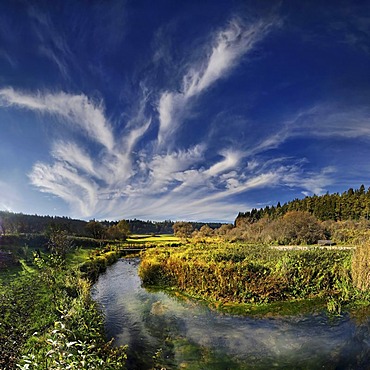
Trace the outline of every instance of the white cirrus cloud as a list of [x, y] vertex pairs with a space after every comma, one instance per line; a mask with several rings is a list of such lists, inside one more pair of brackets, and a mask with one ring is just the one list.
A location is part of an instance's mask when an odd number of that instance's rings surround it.
[[346, 139], [360, 138], [370, 138], [370, 108], [362, 106], [349, 108], [345, 106], [338, 106], [334, 104], [321, 104], [310, 109], [302, 113], [296, 121], [297, 129], [296, 136], [303, 132], [308, 133], [313, 136], [330, 137], [342, 137]]
[[71, 166], [88, 174], [94, 176], [99, 177], [99, 175], [95, 169], [94, 161], [92, 157], [87, 154], [81, 147], [74, 143], [70, 142], [65, 142], [59, 141], [54, 144], [52, 154], [56, 160], [61, 161], [67, 162]]
[[146, 145], [136, 149], [151, 125], [152, 119], [145, 116], [141, 106], [136, 118], [132, 118], [119, 134], [115, 133], [100, 105], [96, 106], [85, 96], [61, 93], [55, 94], [24, 94], [11, 89], [0, 89], [0, 106], [27, 109], [37, 112], [53, 114], [57, 119], [68, 120], [68, 124], [82, 128], [90, 142], [102, 144], [99, 151], [92, 152], [89, 142], [68, 139], [60, 140], [53, 143], [51, 152], [53, 163], [35, 163], [29, 175], [31, 183], [41, 191], [52, 194], [62, 199], [70, 205], [74, 216], [83, 217], [140, 217], [157, 219], [172, 218], [214, 220], [218, 219], [231, 220], [239, 208], [248, 209], [248, 204], [236, 204], [233, 197], [254, 189], [281, 186], [301, 188], [305, 192], [320, 194], [332, 181], [333, 168], [327, 168], [319, 172], [303, 173], [301, 160], [281, 157], [260, 160], [259, 155], [279, 146], [291, 137], [297, 135], [298, 120], [294, 119], [279, 132], [271, 134], [243, 151], [232, 148], [220, 148], [218, 156], [208, 152], [207, 143], [202, 143], [180, 150], [169, 150], [165, 153], [154, 144], [156, 138], [146, 141]]
[[222, 160], [214, 164], [206, 171], [205, 170], [205, 174], [211, 176], [215, 176], [225, 172], [236, 167], [239, 163], [243, 156], [243, 153], [239, 151], [232, 150], [227, 150], [223, 151], [219, 154], [224, 158]]
[[225, 78], [230, 71], [240, 62], [241, 58], [250, 52], [255, 46], [260, 41], [269, 33], [272, 27], [278, 23], [273, 20], [262, 20], [248, 25], [239, 20], [233, 19], [226, 28], [217, 33], [215, 37], [211, 52], [204, 59], [197, 64], [191, 66], [183, 78], [182, 85], [179, 92], [164, 91], [161, 95], [158, 105], [159, 121], [159, 127], [158, 142], [159, 146], [168, 145], [168, 139], [172, 138], [185, 114], [191, 99], [199, 95], [206, 90], [221, 78]]
[[[185, 146], [174, 149], [177, 130], [191, 108], [192, 101], [230, 73], [255, 47], [262, 40], [266, 37], [277, 22], [269, 20], [248, 24], [233, 19], [226, 28], [214, 35], [212, 44], [205, 48], [204, 58], [187, 69], [178, 91], [159, 90], [156, 86], [143, 92], [135, 110], [125, 123], [122, 119], [112, 122], [107, 117], [103, 102], [92, 101], [87, 95], [62, 92], [27, 93], [9, 88], [0, 88], [0, 107], [12, 109], [26, 109], [43, 115], [52, 115], [57, 123], [62, 122], [70, 127], [75, 136], [63, 137], [51, 145], [50, 161], [35, 163], [29, 174], [30, 183], [42, 192], [53, 194], [68, 203], [76, 217], [169, 219], [232, 220], [240, 209], [246, 210], [253, 205], [236, 201], [236, 196], [257, 189], [283, 186], [298, 188], [307, 193], [321, 194], [331, 182], [335, 168], [329, 167], [309, 172], [303, 170], [304, 163], [301, 158], [284, 157], [270, 152], [297, 136], [323, 137], [336, 136], [347, 138], [369, 136], [368, 110], [360, 109], [355, 112], [336, 110], [326, 107], [317, 107], [300, 112], [285, 122], [277, 122], [275, 131], [265, 132], [253, 141], [253, 132], [247, 146], [219, 143], [216, 152], [204, 142], [189, 143]], [[156, 124], [160, 125], [159, 132], [155, 132]], [[121, 117], [126, 117], [123, 111]]]
[[73, 95], [62, 92], [54, 94], [50, 93], [43, 94], [39, 93], [33, 94], [27, 94], [17, 91], [12, 88], [4, 88], [0, 90], [0, 106], [5, 107], [10, 107], [12, 106], [48, 114], [53, 114], [65, 119], [73, 127], [81, 129], [87, 133], [91, 139], [101, 144], [108, 150], [112, 150], [114, 146], [114, 139], [110, 124], [105, 117], [104, 112], [103, 104], [95, 104], [84, 95]]
[[56, 162], [55, 164], [49, 165], [42, 163], [36, 163], [33, 168], [32, 172], [29, 176], [32, 184], [40, 189], [40, 191], [53, 194], [61, 198], [69, 204], [73, 208], [74, 212], [83, 216], [83, 217], [87, 217], [96, 211], [96, 208], [98, 200], [97, 184], [90, 179], [87, 179], [79, 175], [78, 171], [73, 167], [63, 162]]
[[332, 166], [326, 167], [322, 169], [318, 172], [304, 172], [296, 166], [292, 166], [280, 174], [282, 179], [282, 183], [287, 186], [300, 188], [305, 189], [301, 192], [306, 195], [311, 194], [321, 195], [324, 193], [327, 186], [333, 184], [333, 174], [336, 173], [336, 168]]

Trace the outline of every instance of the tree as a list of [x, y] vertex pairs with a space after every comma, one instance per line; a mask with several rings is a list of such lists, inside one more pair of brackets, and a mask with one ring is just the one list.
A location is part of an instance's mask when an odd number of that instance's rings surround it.
[[85, 227], [89, 234], [95, 239], [103, 239], [106, 235], [106, 228], [99, 222], [94, 220], [90, 220], [86, 225]]
[[0, 235], [5, 235], [6, 233], [6, 229], [5, 224], [1, 218], [0, 219]]
[[214, 230], [208, 225], [206, 225], [208, 224], [204, 225], [200, 228], [199, 232], [200, 236], [207, 237], [209, 237], [213, 235], [214, 234]]
[[193, 226], [188, 222], [176, 222], [173, 226], [173, 230], [175, 235], [181, 238], [185, 238], [190, 237], [193, 231]]
[[215, 230], [216, 235], [223, 236], [227, 234], [228, 234], [229, 231], [233, 229], [233, 225], [231, 224], [224, 224], [219, 227], [219, 228]]
[[120, 220], [116, 225], [112, 225], [108, 230], [107, 232], [109, 237], [113, 239], [124, 240], [126, 240], [128, 236], [130, 233], [130, 229], [129, 224], [124, 220]]
[[289, 244], [293, 243], [300, 244], [312, 244], [317, 243], [318, 240], [324, 238], [324, 231], [323, 229], [315, 217], [307, 212], [297, 211], [290, 211], [283, 216], [283, 218], [277, 221], [279, 225], [283, 242]]
[[67, 253], [71, 248], [72, 246], [72, 242], [70, 238], [68, 236], [67, 231], [58, 229], [56, 228], [50, 232], [48, 243], [48, 247], [52, 253], [64, 259]]

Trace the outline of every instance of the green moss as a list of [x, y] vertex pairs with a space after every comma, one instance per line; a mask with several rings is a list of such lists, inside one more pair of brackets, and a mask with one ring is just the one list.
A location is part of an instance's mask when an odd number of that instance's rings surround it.
[[218, 310], [225, 313], [248, 316], [293, 316], [313, 313], [323, 311], [326, 307], [326, 303], [325, 299], [319, 298], [315, 298], [313, 299], [307, 299], [267, 303], [257, 304], [246, 303], [242, 304], [228, 303], [224, 303], [216, 306]]

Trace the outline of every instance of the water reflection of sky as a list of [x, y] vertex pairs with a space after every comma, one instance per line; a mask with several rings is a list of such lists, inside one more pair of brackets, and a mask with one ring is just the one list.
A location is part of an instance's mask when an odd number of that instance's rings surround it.
[[[138, 260], [121, 260], [100, 277], [93, 290], [93, 297], [102, 305], [106, 318], [107, 335], [114, 337], [117, 345], [128, 344], [135, 353], [150, 355], [163, 346], [166, 338], [181, 338], [202, 348], [208, 348], [220, 356], [230, 357], [249, 368], [248, 365], [263, 366], [269, 364], [273, 367], [308, 368], [344, 368], [365, 369], [370, 358], [370, 320], [357, 326], [348, 316], [333, 320], [320, 315], [290, 318], [258, 318], [238, 317], [221, 314], [190, 301], [183, 301], [162, 292], [149, 292], [142, 288], [137, 272]], [[176, 361], [176, 347], [174, 356]]]

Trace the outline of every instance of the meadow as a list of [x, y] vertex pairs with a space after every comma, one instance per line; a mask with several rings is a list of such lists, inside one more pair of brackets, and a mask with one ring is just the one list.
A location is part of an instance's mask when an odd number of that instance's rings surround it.
[[91, 286], [105, 269], [122, 257], [131, 254], [130, 249], [144, 249], [158, 245], [178, 245], [179, 239], [171, 235], [132, 235], [127, 241], [111, 243], [107, 241], [99, 241], [94, 239], [69, 237], [59, 243], [67, 242], [73, 246], [64, 256], [51, 252], [44, 244], [44, 238], [36, 241], [30, 245], [24, 244], [24, 237], [8, 237], [9, 243], [1, 246], [2, 251], [11, 251], [15, 263], [0, 269], [0, 369], [20, 369], [125, 369], [126, 349], [122, 347], [116, 347], [106, 338], [104, 328], [104, 318], [96, 303], [91, 299], [90, 292]]
[[368, 313], [370, 298], [370, 246], [365, 243], [352, 250], [339, 250], [335, 248], [320, 249], [312, 246], [303, 249], [279, 250], [267, 245], [225, 241], [215, 237], [203, 239], [181, 239], [172, 235], [132, 235], [124, 242], [109, 243], [94, 241], [90, 249], [88, 240], [74, 239], [74, 243], [81, 241], [81, 246], [76, 245], [65, 254], [34, 246], [20, 245], [2, 245], [3, 250], [11, 250], [18, 263], [0, 270], [0, 368], [5, 369], [125, 369], [127, 351], [125, 347], [115, 347], [105, 336], [103, 315], [90, 295], [91, 286], [105, 269], [122, 257], [141, 250], [140, 276], [145, 286], [169, 290], [173, 293], [202, 300], [211, 306], [226, 312], [247, 315], [287, 314], [294, 315], [310, 310], [323, 309], [337, 315], [343, 311], [364, 308]]

